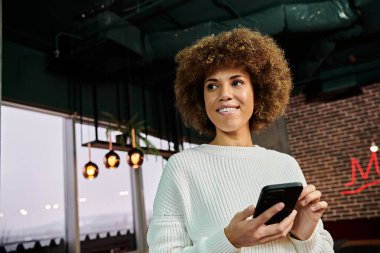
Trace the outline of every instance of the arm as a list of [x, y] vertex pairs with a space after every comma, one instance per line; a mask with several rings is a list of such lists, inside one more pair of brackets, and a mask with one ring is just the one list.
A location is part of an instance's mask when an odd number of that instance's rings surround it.
[[206, 238], [201, 239], [197, 244], [193, 245], [193, 244], [187, 233], [183, 222], [175, 219], [168, 219], [159, 221], [155, 219], [149, 227], [148, 240], [150, 253], [169, 253], [167, 252], [176, 253], [187, 253], [204, 252], [217, 253], [221, 252], [223, 253], [236, 252], [236, 248], [229, 242], [225, 235], [223, 230], [218, 231], [218, 232]]
[[302, 253], [334, 253], [333, 246], [333, 239], [329, 233], [329, 232], [324, 229], [323, 226], [322, 221], [319, 221], [319, 222], [311, 237], [306, 240], [300, 240], [296, 239], [290, 235], [289, 236], [290, 239], [297, 251], [297, 252]]
[[277, 204], [256, 218], [252, 219], [246, 219], [254, 214], [255, 208], [251, 206], [242, 211], [237, 213], [226, 228], [200, 240], [197, 244], [193, 244], [186, 231], [186, 227], [180, 217], [170, 217], [154, 220], [149, 228], [148, 237], [148, 241], [151, 253], [176, 252], [190, 253], [193, 252], [221, 253], [236, 252], [237, 248], [263, 244], [286, 237], [293, 224], [296, 214], [296, 210], [279, 224], [265, 225], [264, 223], [284, 207], [284, 204]]
[[184, 252], [182, 253], [201, 252], [220, 252], [222, 253], [235, 252], [236, 248], [229, 242], [224, 233], [223, 228], [211, 235], [201, 239], [195, 245], [188, 234], [185, 222], [185, 216], [183, 200], [184, 196], [188, 194], [186, 184], [186, 178], [178, 171], [181, 171], [180, 165], [176, 162], [174, 156], [167, 163], [160, 181], [154, 204], [154, 209], [153, 220], [149, 226], [148, 235], [149, 252], [153, 253]]
[[324, 229], [322, 224], [321, 217], [328, 205], [325, 201], [321, 201], [322, 193], [316, 189], [316, 187], [312, 185], [307, 185], [301, 170], [297, 162], [294, 159], [294, 163], [300, 172], [300, 176], [304, 185], [306, 185], [303, 190], [296, 206], [298, 213], [293, 226], [290, 232], [289, 238], [298, 251], [296, 252], [305, 252], [318, 253], [333, 252], [333, 240], [329, 232]]
[[284, 203], [277, 203], [254, 219], [246, 219], [253, 216], [255, 208], [251, 206], [242, 211], [237, 213], [230, 222], [230, 223], [225, 229], [226, 236], [232, 244], [239, 248], [253, 246], [267, 243], [281, 239], [287, 236], [294, 223], [297, 211], [293, 210], [291, 214], [279, 223], [268, 225], [264, 224], [271, 219], [274, 215], [284, 208]]

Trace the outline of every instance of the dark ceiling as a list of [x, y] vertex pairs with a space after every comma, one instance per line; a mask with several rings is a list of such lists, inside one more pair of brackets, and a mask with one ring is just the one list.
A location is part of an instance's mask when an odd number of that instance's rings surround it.
[[150, 79], [159, 79], [163, 72], [173, 72], [173, 56], [177, 51], [200, 37], [240, 26], [245, 26], [273, 36], [284, 49], [291, 64], [297, 90], [307, 90], [310, 86], [326, 92], [379, 80], [380, 60], [380, 1], [370, 0], [334, 0], [330, 1], [312, 0], [305, 1], [287, 0], [158, 0], [44, 0], [33, 1], [26, 0], [4, 0], [3, 27], [5, 39], [46, 53], [65, 66], [86, 66], [108, 73], [116, 72], [129, 64], [135, 66], [150, 66]]

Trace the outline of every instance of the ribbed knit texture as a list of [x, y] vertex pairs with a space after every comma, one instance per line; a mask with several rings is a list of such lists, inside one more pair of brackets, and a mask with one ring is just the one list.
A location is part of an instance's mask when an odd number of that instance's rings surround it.
[[229, 242], [224, 233], [224, 229], [236, 213], [251, 205], [256, 205], [261, 190], [265, 185], [299, 181], [306, 185], [304, 177], [297, 162], [291, 156], [257, 146], [251, 147], [218, 146], [205, 144], [197, 147], [183, 151], [171, 157], [164, 170], [158, 189], [154, 205], [154, 212], [152, 221], [149, 227], [148, 236], [149, 252], [154, 253], [183, 252], [205, 252], [210, 253], [239, 252], [266, 252], [277, 253], [291, 252], [324, 253], [333, 252], [333, 242], [329, 233], [323, 229], [322, 221], [308, 241], [299, 241], [289, 237], [265, 244], [252, 247], [237, 249]]

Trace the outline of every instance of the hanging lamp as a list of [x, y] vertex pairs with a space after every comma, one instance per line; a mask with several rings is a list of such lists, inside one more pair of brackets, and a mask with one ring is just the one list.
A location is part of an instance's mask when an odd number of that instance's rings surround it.
[[375, 142], [373, 138], [372, 140], [370, 148], [370, 151], [374, 153], [378, 151], [378, 147]]
[[112, 138], [110, 132], [109, 134], [109, 151], [105, 156], [103, 162], [106, 168], [109, 169], [113, 169], [118, 168], [118, 167], [120, 163], [120, 158], [118, 154], [113, 150], [112, 143]]
[[98, 167], [95, 163], [91, 162], [91, 145], [89, 142], [88, 144], [89, 158], [89, 162], [85, 164], [85, 165], [83, 168], [82, 173], [85, 178], [90, 180], [95, 179], [98, 175], [99, 171]]
[[127, 161], [130, 166], [135, 169], [138, 169], [142, 164], [144, 159], [144, 155], [143, 154], [140, 150], [136, 148], [136, 141], [135, 130], [136, 129], [132, 128], [131, 133], [132, 145], [132, 149], [128, 152]]

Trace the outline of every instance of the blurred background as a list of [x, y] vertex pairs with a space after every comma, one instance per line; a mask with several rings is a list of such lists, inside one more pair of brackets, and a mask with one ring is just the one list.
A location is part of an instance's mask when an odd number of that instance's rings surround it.
[[[174, 153], [209, 141], [209, 137], [200, 135], [184, 126], [174, 106], [173, 85], [176, 67], [173, 58], [177, 51], [206, 35], [215, 34], [237, 27], [247, 27], [272, 36], [284, 50], [293, 74], [294, 88], [286, 114], [265, 131], [252, 137], [256, 144], [290, 154], [297, 159], [309, 183], [317, 185], [330, 205], [323, 217], [325, 227], [334, 237], [336, 252], [380, 252], [380, 173], [377, 148], [380, 138], [380, 2], [373, 0], [310, 0], [306, 1], [286, 0], [104, 0], [48, 1], [6, 0], [1, 2], [1, 91], [0, 248], [0, 252], [146, 252], [145, 232], [152, 215], [153, 201], [162, 170], [168, 158]], [[134, 169], [131, 163], [134, 146], [144, 154], [144, 161]]]

